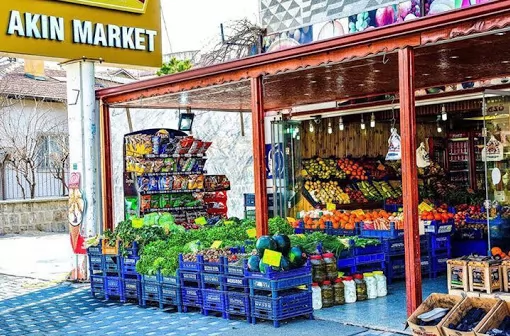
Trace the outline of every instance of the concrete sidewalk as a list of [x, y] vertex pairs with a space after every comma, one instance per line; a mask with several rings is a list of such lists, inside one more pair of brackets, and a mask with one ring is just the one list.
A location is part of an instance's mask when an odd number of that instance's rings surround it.
[[66, 275], [73, 269], [73, 261], [74, 255], [71, 247], [69, 234], [54, 234], [38, 232], [32, 232], [21, 235], [10, 235], [0, 236], [0, 274], [4, 274], [22, 277], [27, 277], [46, 280], [60, 280], [65, 279]]

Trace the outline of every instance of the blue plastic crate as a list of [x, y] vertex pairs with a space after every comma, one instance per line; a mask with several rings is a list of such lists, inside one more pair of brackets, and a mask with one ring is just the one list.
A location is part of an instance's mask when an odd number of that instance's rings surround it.
[[122, 278], [120, 277], [112, 277], [108, 276], [106, 277], [105, 278], [105, 296], [106, 300], [109, 300], [111, 296], [118, 297], [119, 297], [120, 301], [123, 302], [125, 301], [123, 285]]
[[155, 284], [159, 283], [159, 275], [142, 275], [142, 279], [141, 280], [142, 282], [151, 283], [155, 283]]
[[106, 255], [104, 255], [103, 267], [103, 271], [106, 273], [120, 273], [121, 271], [120, 258], [116, 256]]
[[142, 296], [141, 285], [140, 281], [137, 279], [122, 279], [123, 283], [124, 297], [127, 299], [131, 299], [138, 300], [139, 305], [141, 305], [141, 300]]
[[121, 263], [121, 272], [123, 276], [126, 275], [134, 275], [138, 276], [139, 274], [136, 270], [136, 264], [139, 259], [138, 257], [120, 257]]
[[287, 271], [275, 271], [271, 268], [268, 268], [268, 272], [265, 274], [258, 272], [247, 272], [247, 275], [252, 278], [258, 278], [276, 280], [288, 278], [292, 278], [297, 276], [306, 275], [311, 275], [311, 266], [308, 260], [305, 266]]
[[142, 296], [141, 300], [142, 302], [142, 306], [146, 306], [148, 302], [149, 303], [157, 303], [159, 306], [161, 299], [160, 301], [161, 295], [161, 286], [159, 283], [155, 282], [142, 282], [141, 285], [142, 292]]
[[403, 210], [403, 205], [399, 204], [386, 204], [385, 202], [384, 206], [384, 210], [387, 212], [392, 212], [390, 213], [396, 212], [400, 212], [402, 208]]
[[208, 311], [215, 311], [224, 313], [226, 310], [225, 295], [223, 291], [219, 290], [207, 289], [203, 289], [202, 292], [203, 302], [202, 307], [206, 316]]
[[447, 260], [451, 258], [449, 254], [443, 254], [432, 258], [431, 263], [431, 268], [432, 272], [441, 272], [446, 270], [447, 268]]
[[225, 292], [226, 298], [226, 310], [228, 314], [246, 316], [249, 320], [251, 307], [250, 302], [250, 297], [249, 293], [230, 291]]
[[88, 248], [87, 249], [87, 253], [89, 256], [94, 255], [101, 255], [102, 257], [102, 246], [100, 241], [99, 244], [96, 246], [91, 246]]
[[356, 265], [356, 263], [355, 258], [344, 258], [342, 259], [338, 259], [337, 262], [337, 268], [339, 269], [352, 267]]
[[182, 305], [181, 298], [181, 293], [180, 288], [176, 286], [162, 285], [161, 288], [160, 303], [160, 307], [162, 308], [166, 306], [175, 306], [180, 313], [181, 311], [181, 303]]
[[355, 261], [356, 265], [373, 263], [384, 262], [385, 260], [385, 254], [383, 253], [375, 253], [377, 254], [355, 256]]
[[96, 274], [100, 272], [103, 272], [104, 268], [103, 264], [104, 260], [104, 259], [102, 255], [89, 255], [89, 269], [91, 274]]
[[383, 251], [382, 244], [378, 244], [380, 245], [369, 245], [365, 247], [354, 247], [353, 250], [354, 256], [368, 255], [380, 253]]
[[249, 288], [249, 282], [247, 277], [242, 277], [227, 275], [226, 274], [223, 278], [225, 288], [226, 287], [245, 288]]
[[137, 257], [138, 257], [139, 248], [137, 243], [135, 242], [133, 242], [130, 248], [119, 248], [119, 256], [122, 256], [130, 258]]
[[278, 327], [281, 320], [306, 315], [311, 318], [313, 318], [312, 296], [311, 291], [303, 291], [299, 292], [293, 292], [284, 294], [276, 298], [272, 298], [264, 295], [254, 295], [250, 296], [251, 306], [252, 323], [256, 323], [257, 318], [273, 321], [274, 326]]
[[404, 231], [395, 229], [394, 224], [395, 223], [390, 223], [390, 230], [370, 230], [364, 229], [362, 223], [360, 226], [360, 236], [368, 238], [396, 238], [400, 237], [404, 235]]
[[208, 273], [210, 273], [223, 274], [224, 266], [224, 258], [220, 256], [220, 260], [217, 262], [206, 262], [203, 257], [202, 255], [201, 257], [201, 263], [202, 263], [201, 267], [201, 271]]
[[200, 278], [200, 281], [202, 288], [211, 287], [207, 285], [218, 286], [223, 286], [223, 275], [219, 274], [205, 273], [201, 273], [199, 274]]
[[105, 277], [101, 275], [92, 275], [90, 276], [91, 288], [91, 292], [94, 297], [99, 294], [99, 295], [104, 296], [105, 294]]
[[181, 282], [193, 282], [200, 283], [200, 277], [201, 273], [199, 272], [189, 271], [185, 271], [179, 270], [179, 276], [181, 284], [183, 283]]
[[358, 235], [358, 231], [356, 230], [336, 229], [330, 228], [332, 229], [327, 230], [327, 234], [338, 236], [353, 236]]
[[160, 274], [158, 274], [158, 281], [163, 285], [176, 286], [180, 286], [179, 275], [175, 276], [167, 276]]
[[238, 261], [240, 262], [234, 263], [229, 263], [227, 258], [225, 258], [224, 261], [224, 268], [223, 266], [224, 274], [227, 275], [240, 276], [240, 277], [249, 275], [249, 273], [247, 269], [247, 260], [245, 259]]
[[255, 206], [255, 194], [244, 194], [244, 206], [247, 207]]
[[405, 250], [404, 241], [403, 237], [398, 237], [400, 238], [387, 239], [383, 239], [382, 241], [383, 251], [386, 255], [387, 256], [399, 256], [404, 254]]
[[184, 261], [182, 254], [180, 254], [179, 257], [179, 270], [188, 271], [194, 271], [199, 272], [197, 271], [202, 271], [202, 264], [203, 260], [202, 260], [200, 255], [197, 256], [197, 261], [192, 262]]
[[203, 303], [202, 290], [198, 288], [181, 287], [181, 291], [182, 305], [185, 307], [194, 307], [201, 308]]
[[447, 234], [448, 235], [429, 235], [428, 240], [429, 238], [429, 251], [434, 254], [440, 251], [451, 251], [451, 236]]
[[275, 280], [263, 278], [255, 277], [257, 278], [249, 277], [249, 283], [250, 293], [253, 293], [254, 290], [261, 290], [272, 291], [272, 295], [275, 296], [277, 292], [285, 289], [289, 289], [305, 285], [310, 286], [312, 281], [312, 277], [311, 272], [310, 274], [298, 276], [291, 278], [275, 279]]
[[425, 233], [436, 234], [450, 234], [453, 232], [454, 228], [454, 219], [450, 219], [445, 223], [438, 221], [434, 220], [430, 221], [424, 221], [424, 227]]

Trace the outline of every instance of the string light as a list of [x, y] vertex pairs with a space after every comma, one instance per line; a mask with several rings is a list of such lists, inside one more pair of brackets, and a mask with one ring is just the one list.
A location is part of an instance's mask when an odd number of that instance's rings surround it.
[[315, 132], [314, 131], [313, 121], [310, 121], [309, 124], [309, 132], [311, 133]]
[[447, 115], [445, 106], [443, 103], [441, 110], [441, 118], [443, 121], [447, 121], [448, 117], [448, 115]]
[[333, 132], [331, 121], [328, 122], [328, 126], [327, 130], [328, 134], [332, 134]]
[[339, 119], [339, 129], [340, 131], [344, 131], [344, 126], [343, 119], [341, 116]]
[[370, 123], [370, 127], [373, 128], [374, 128], [376, 124], [375, 115], [376, 114], [372, 113]]
[[361, 116], [361, 125], [360, 123], [361, 130], [365, 130], [366, 128], [365, 121], [364, 123], [363, 113]]

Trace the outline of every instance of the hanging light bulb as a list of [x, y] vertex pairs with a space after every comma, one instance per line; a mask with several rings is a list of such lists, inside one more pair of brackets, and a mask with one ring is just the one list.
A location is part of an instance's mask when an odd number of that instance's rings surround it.
[[309, 124], [309, 132], [311, 133], [315, 132], [314, 131], [313, 121], [310, 121]]
[[445, 106], [443, 103], [441, 110], [441, 118], [444, 122], [445, 121], [448, 119], [448, 116], [446, 112]]
[[370, 127], [373, 128], [374, 128], [376, 124], [375, 115], [376, 114], [372, 113], [370, 123]]
[[440, 133], [442, 132], [442, 130], [441, 126], [439, 122], [437, 122], [437, 132]]
[[328, 122], [328, 126], [327, 130], [328, 134], [332, 134], [333, 132], [331, 121]]
[[365, 121], [364, 123], [363, 113], [361, 116], [361, 125], [360, 123], [361, 130], [365, 130], [366, 128]]
[[339, 129], [340, 131], [344, 131], [344, 126], [343, 119], [341, 116], [339, 119]]

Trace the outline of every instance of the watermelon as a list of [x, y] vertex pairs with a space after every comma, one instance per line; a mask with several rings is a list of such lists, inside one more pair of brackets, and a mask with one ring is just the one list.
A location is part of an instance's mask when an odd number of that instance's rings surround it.
[[249, 272], [260, 272], [259, 263], [260, 265], [261, 259], [258, 255], [252, 255], [248, 260], [247, 264]]
[[295, 268], [303, 266], [306, 262], [307, 258], [306, 254], [301, 247], [297, 246], [290, 248], [290, 250], [288, 256], [288, 258], [290, 262], [292, 267]]
[[289, 260], [285, 257], [282, 257], [280, 263], [280, 268], [285, 271], [287, 271], [291, 269], [291, 264]]
[[266, 264], [261, 260], [260, 259], [259, 265], [259, 269], [261, 273], [266, 274], [271, 266], [270, 266]]
[[262, 258], [266, 249], [277, 251], [277, 243], [269, 236], [262, 236], [257, 240], [256, 244], [256, 248], [259, 256]]
[[291, 248], [291, 243], [290, 238], [286, 235], [281, 234], [277, 234], [272, 237], [275, 242], [276, 242], [277, 246], [277, 250], [283, 254], [285, 256], [288, 254]]

